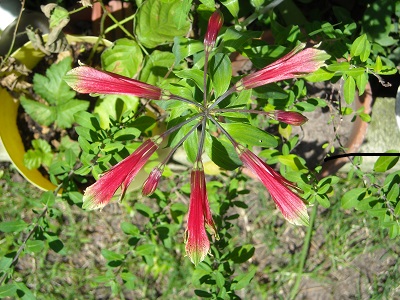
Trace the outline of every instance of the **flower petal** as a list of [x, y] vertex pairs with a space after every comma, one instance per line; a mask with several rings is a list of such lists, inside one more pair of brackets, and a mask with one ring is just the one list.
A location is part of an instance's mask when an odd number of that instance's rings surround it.
[[64, 80], [75, 90], [81, 93], [112, 94], [130, 95], [150, 99], [158, 100], [162, 98], [163, 94], [160, 88], [127, 77], [104, 71], [101, 71], [88, 66], [81, 66], [71, 70], [65, 75]]

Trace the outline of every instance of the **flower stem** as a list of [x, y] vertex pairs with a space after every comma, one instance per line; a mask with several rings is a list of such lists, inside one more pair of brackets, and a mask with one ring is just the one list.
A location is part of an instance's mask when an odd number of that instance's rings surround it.
[[209, 119], [224, 133], [233, 145], [235, 148], [238, 144], [228, 132], [220, 125], [218, 121], [213, 118], [215, 117], [210, 116]]
[[316, 201], [311, 212], [309, 225], [303, 245], [301, 254], [300, 255], [300, 260], [297, 273], [297, 277], [293, 287], [291, 291], [289, 299], [291, 300], [295, 299], [299, 291], [299, 289], [307, 257], [311, 242], [313, 232], [314, 228], [314, 225], [317, 213], [318, 204]]
[[201, 158], [203, 151], [204, 142], [205, 138], [205, 134], [207, 122], [207, 119], [205, 118], [203, 118], [202, 123], [202, 127], [201, 134], [200, 138], [199, 147], [196, 159], [197, 162], [201, 160]]
[[164, 138], [173, 132], [179, 129], [185, 125], [198, 118], [203, 114], [197, 113], [199, 114], [197, 114], [186, 120], [170, 128], [160, 135], [161, 138]]
[[213, 109], [216, 105], [217, 105], [223, 100], [234, 92], [236, 91], [236, 87], [235, 85], [233, 86], [229, 89], [222, 95], [217, 99], [216, 100], [208, 109], [209, 110]]
[[159, 166], [163, 166], [164, 165], [168, 162], [171, 157], [175, 152], [190, 135], [202, 124], [205, 119], [203, 117], [203, 119], [190, 129], [188, 133], [179, 141], [169, 153], [165, 159], [161, 162]]

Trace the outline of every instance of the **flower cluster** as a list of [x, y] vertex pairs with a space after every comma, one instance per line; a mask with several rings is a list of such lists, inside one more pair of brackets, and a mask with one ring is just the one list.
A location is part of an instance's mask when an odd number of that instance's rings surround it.
[[[75, 90], [82, 93], [109, 94], [122, 94], [131, 95], [157, 101], [178, 100], [188, 104], [197, 109], [197, 113], [189, 114], [185, 121], [170, 128], [160, 135], [147, 140], [129, 156], [114, 166], [102, 176], [93, 185], [86, 189], [83, 200], [85, 209], [103, 208], [109, 202], [119, 188], [121, 188], [121, 198], [138, 172], [146, 163], [154, 152], [159, 148], [161, 143], [168, 135], [193, 121], [198, 121], [193, 127], [170, 152], [166, 159], [152, 171], [143, 186], [143, 195], [150, 195], [155, 191], [160, 180], [165, 166], [174, 151], [192, 134], [197, 134], [197, 128], [201, 126], [197, 157], [191, 172], [191, 192], [186, 234], [185, 233], [186, 252], [192, 262], [196, 265], [205, 258], [210, 249], [210, 244], [206, 229], [218, 239], [217, 230], [213, 221], [208, 201], [206, 187], [206, 181], [201, 157], [204, 149], [205, 131], [216, 127], [221, 133], [225, 134], [232, 143], [243, 165], [253, 172], [267, 188], [277, 207], [288, 221], [297, 225], [308, 225], [308, 216], [306, 206], [298, 194], [298, 188], [275, 171], [247, 148], [236, 141], [220, 124], [221, 120], [215, 117], [217, 113], [221, 113], [224, 109], [215, 109], [219, 103], [233, 93], [238, 93], [246, 89], [252, 89], [273, 82], [297, 77], [315, 71], [323, 65], [327, 55], [324, 51], [313, 48], [302, 49], [306, 46], [302, 43], [286, 55], [259, 71], [243, 77], [222, 95], [211, 103], [206, 95], [207, 91], [207, 67], [209, 55], [216, 43], [219, 32], [223, 24], [223, 18], [220, 12], [216, 10], [210, 18], [204, 40], [205, 63], [204, 68], [204, 100], [202, 104], [179, 96], [151, 85], [115, 74], [95, 69], [88, 66], [81, 66], [70, 71], [65, 78], [66, 82]], [[260, 113], [274, 118], [279, 121], [294, 125], [301, 125], [308, 120], [300, 113], [287, 111], [279, 111], [269, 112], [252, 110], [236, 109], [242, 113]], [[236, 110], [226, 108], [224, 112], [231, 112]]]

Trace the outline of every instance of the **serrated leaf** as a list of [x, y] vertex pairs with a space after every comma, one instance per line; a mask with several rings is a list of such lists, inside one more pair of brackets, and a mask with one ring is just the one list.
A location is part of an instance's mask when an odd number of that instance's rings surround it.
[[210, 61], [210, 74], [213, 85], [215, 96], [216, 99], [223, 94], [229, 87], [232, 75], [232, 69], [231, 62], [229, 58], [226, 54], [221, 53], [217, 53]]
[[41, 75], [36, 72], [33, 78], [33, 85], [34, 91], [47, 101], [50, 105], [57, 105], [74, 98], [76, 93], [69, 86], [63, 79], [66, 74], [71, 69], [72, 57], [67, 57], [56, 64], [51, 65], [46, 71], [46, 76]]
[[272, 135], [256, 127], [252, 126], [248, 124], [238, 123], [222, 123], [221, 125], [233, 138], [239, 142], [250, 146], [271, 147], [277, 147], [278, 143], [277, 139]]
[[394, 150], [391, 150], [384, 152], [389, 154], [393, 152], [393, 156], [380, 156], [375, 163], [373, 168], [375, 172], [385, 172], [390, 169], [394, 167], [399, 160], [399, 155], [398, 151]]
[[343, 209], [347, 209], [355, 207], [358, 205], [359, 201], [363, 199], [364, 198], [363, 194], [365, 194], [366, 190], [365, 188], [356, 188], [349, 191], [344, 194], [341, 200], [341, 205]]
[[180, 0], [172, 0], [168, 1], [156, 0], [148, 0], [141, 5], [136, 15], [135, 32], [139, 42], [148, 48], [154, 48], [165, 43], [172, 42], [175, 36], [184, 36], [188, 31], [190, 27], [190, 23], [186, 20], [182, 25], [179, 21], [179, 29], [176, 21], [178, 17], [182, 20], [182, 15], [185, 8], [181, 6], [182, 4]]
[[27, 223], [22, 220], [16, 220], [12, 221], [8, 221], [2, 222], [0, 224], [0, 231], [5, 233], [18, 232], [19, 232], [25, 229], [28, 225]]
[[344, 98], [347, 104], [349, 104], [353, 103], [355, 95], [355, 81], [353, 77], [348, 77], [345, 81], [343, 89], [344, 94]]
[[103, 69], [107, 71], [115, 73], [131, 78], [138, 72], [141, 65], [143, 61], [143, 55], [139, 45], [138, 45], [136, 41], [127, 38], [123, 38], [115, 41], [112, 47], [105, 50], [101, 55], [101, 60]]
[[54, 122], [56, 117], [56, 108], [53, 106], [49, 106], [39, 102], [32, 100], [28, 99], [24, 96], [21, 96], [20, 101], [20, 102], [26, 113], [30, 115], [32, 118], [34, 120], [41, 125], [48, 126]]
[[57, 117], [55, 123], [56, 121], [57, 126], [61, 128], [71, 128], [74, 122], [74, 117], [75, 113], [82, 111], [85, 111], [89, 106], [89, 101], [85, 101], [81, 100], [72, 99], [70, 100], [65, 102], [56, 106], [56, 113]]

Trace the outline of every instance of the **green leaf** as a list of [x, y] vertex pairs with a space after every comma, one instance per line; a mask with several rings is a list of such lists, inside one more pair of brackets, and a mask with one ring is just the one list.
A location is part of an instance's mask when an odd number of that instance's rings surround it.
[[187, 9], [187, 6], [183, 5], [180, 0], [171, 0], [167, 1], [157, 0], [148, 0], [141, 5], [137, 13], [135, 21], [135, 33], [140, 43], [149, 48], [154, 48], [165, 43], [172, 42], [175, 36], [184, 36], [188, 31], [190, 27], [190, 23], [187, 19], [182, 23], [182, 17]]
[[141, 214], [146, 217], [150, 217], [154, 214], [151, 208], [144, 204], [140, 203], [136, 203], [134, 207], [136, 211], [137, 211]]
[[27, 244], [26, 242], [26, 247], [27, 251], [31, 252], [36, 253], [40, 252], [44, 247], [44, 241], [40, 240], [28, 240]]
[[[184, 141], [183, 145], [189, 161], [193, 163], [195, 162], [199, 145], [197, 130], [196, 130]], [[188, 133], [192, 126], [184, 126], [186, 127], [182, 129], [185, 131], [185, 134]]]
[[297, 155], [293, 154], [290, 154], [286, 155], [282, 155], [278, 156], [278, 161], [284, 165], [288, 166], [293, 170], [297, 171], [302, 170], [307, 170], [306, 166], [304, 164], [299, 158]]
[[391, 188], [387, 194], [387, 200], [392, 202], [396, 204], [399, 198], [400, 191], [400, 187], [399, 184], [393, 184]]
[[82, 111], [75, 113], [74, 118], [75, 122], [80, 125], [87, 128], [91, 129], [95, 131], [101, 129], [100, 126], [100, 124], [98, 118], [94, 115], [86, 111]]
[[229, 254], [229, 257], [233, 262], [238, 263], [243, 263], [250, 259], [254, 254], [255, 253], [255, 249], [253, 245], [247, 244], [249, 245], [238, 246], [240, 247], [235, 247], [233, 251]]
[[115, 41], [112, 47], [108, 48], [101, 54], [101, 58], [102, 66], [104, 70], [122, 75], [131, 78], [135, 76], [139, 69], [143, 61], [143, 55], [139, 45], [138, 45], [136, 41], [127, 38], [123, 38]]
[[329, 198], [324, 194], [316, 194], [316, 199], [320, 205], [321, 204], [324, 208], [329, 208], [330, 206]]
[[126, 257], [122, 254], [120, 254], [110, 250], [106, 249], [102, 249], [101, 252], [102, 256], [108, 261], [113, 261], [122, 260]]
[[400, 153], [396, 150], [389, 150], [389, 151], [384, 152], [389, 154], [392, 153], [395, 155], [391, 156], [380, 156], [377, 160], [374, 165], [374, 171], [377, 172], [385, 172], [392, 168], [396, 165], [399, 160], [399, 156], [398, 153]]
[[353, 103], [355, 95], [355, 81], [353, 77], [348, 77], [345, 81], [343, 91], [344, 89], [344, 98], [347, 104], [349, 104]]
[[142, 256], [151, 255], [154, 253], [155, 249], [155, 245], [153, 244], [144, 244], [142, 245], [141, 245], [136, 248], [136, 252], [137, 254]]
[[139, 129], [135, 128], [124, 128], [117, 131], [114, 136], [114, 139], [118, 141], [131, 140], [132, 140], [137, 137], [140, 136], [141, 132]]
[[33, 85], [34, 91], [47, 101], [50, 105], [57, 105], [74, 98], [76, 93], [69, 86], [63, 79], [66, 74], [71, 69], [72, 57], [67, 57], [56, 64], [51, 65], [46, 71], [46, 76], [40, 75], [39, 73], [35, 73], [33, 80]]
[[182, 37], [175, 37], [174, 40], [174, 44], [172, 49], [172, 53], [173, 53], [175, 57], [175, 61], [174, 65], [178, 65], [181, 61], [189, 56], [201, 51], [205, 49], [203, 43], [197, 40], [190, 39]]
[[330, 80], [335, 74], [334, 72], [331, 72], [323, 68], [321, 68], [316, 71], [304, 77], [307, 81], [314, 82], [318, 82]]
[[28, 225], [27, 223], [26, 223], [22, 220], [16, 220], [12, 221], [8, 221], [2, 222], [0, 224], [0, 231], [6, 233], [19, 232], [25, 229]]
[[154, 50], [150, 55], [146, 57], [145, 63], [140, 75], [140, 80], [149, 84], [156, 85], [160, 86], [161, 84], [165, 84], [172, 81], [172, 79], [166, 80], [165, 76], [166, 76], [170, 69], [174, 64], [175, 58], [173, 53], [169, 52], [163, 52], [158, 50]]
[[29, 149], [24, 155], [24, 165], [29, 169], [35, 169], [39, 168], [42, 164], [48, 166], [52, 163], [53, 155], [51, 147], [45, 140], [39, 139], [38, 140], [34, 140], [32, 141], [32, 145], [34, 149]]
[[9, 297], [15, 296], [17, 291], [17, 287], [13, 284], [5, 284], [1, 286], [0, 287], [0, 298]]
[[[139, 98], [133, 96], [123, 95], [106, 95], [100, 99], [96, 102], [96, 106], [94, 110], [94, 113], [98, 114], [99, 121], [100, 123], [100, 127], [105, 129], [110, 127], [110, 119], [112, 118], [115, 120], [120, 120], [123, 114], [127, 112], [136, 112], [139, 102]], [[100, 129], [96, 127], [96, 130]]]
[[232, 15], [233, 17], [237, 18], [238, 16], [239, 8], [239, 4], [238, 0], [221, 0], [221, 2], [229, 11]]
[[21, 104], [24, 109], [35, 121], [41, 125], [48, 126], [54, 122], [56, 117], [56, 108], [53, 106], [49, 106], [39, 102], [32, 100], [28, 99], [24, 96], [21, 96], [20, 101]]
[[238, 123], [222, 123], [221, 125], [233, 138], [239, 142], [250, 146], [271, 147], [277, 147], [278, 143], [277, 139], [272, 135], [256, 127], [252, 126], [248, 124]]
[[357, 206], [360, 200], [361, 200], [365, 197], [366, 189], [367, 188], [356, 188], [349, 191], [344, 194], [341, 200], [341, 205], [343, 209], [347, 209], [352, 208]]
[[138, 227], [131, 223], [127, 222], [122, 222], [121, 224], [121, 228], [124, 233], [128, 235], [136, 236], [140, 236], [140, 229], [139, 231]]
[[248, 272], [235, 277], [233, 281], [232, 288], [234, 290], [239, 290], [244, 288], [249, 285], [250, 281], [254, 278], [257, 268], [256, 267], [252, 267]]
[[202, 92], [204, 92], [203, 77], [204, 72], [202, 70], [196, 69], [187, 69], [176, 72], [175, 71], [175, 75], [180, 78], [193, 80], [193, 81]]
[[366, 34], [364, 34], [357, 38], [356, 38], [352, 45], [350, 49], [350, 52], [351, 56], [359, 56], [361, 61], [364, 62], [367, 60], [370, 54], [371, 50], [371, 45], [368, 40]]
[[89, 106], [90, 102], [88, 101], [79, 100], [73, 99], [69, 99], [71, 100], [67, 100], [63, 103], [56, 106], [56, 121], [55, 121], [58, 127], [63, 128], [71, 128], [74, 122], [74, 114], [81, 111], [85, 111]]
[[215, 163], [220, 167], [227, 170], [233, 170], [242, 165], [241, 161], [238, 156], [232, 144], [223, 137], [218, 139], [206, 133], [206, 138], [205, 149], [207, 154], [211, 159]]
[[210, 60], [210, 73], [213, 84], [214, 92], [216, 98], [222, 95], [229, 87], [232, 75], [232, 69], [231, 62], [228, 55], [222, 53], [218, 53]]

